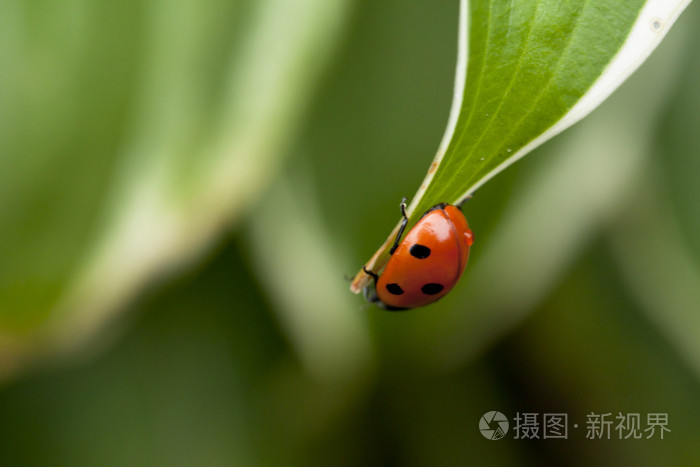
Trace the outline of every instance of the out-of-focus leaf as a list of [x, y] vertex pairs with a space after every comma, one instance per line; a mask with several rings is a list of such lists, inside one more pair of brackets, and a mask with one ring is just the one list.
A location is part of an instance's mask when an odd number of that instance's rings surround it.
[[0, 98], [0, 259], [0, 375], [9, 372], [26, 357], [74, 343], [79, 336], [88, 335], [155, 274], [195, 257], [221, 228], [249, 205], [275, 172], [282, 149], [292, 135], [314, 83], [337, 38], [349, 0], [184, 1], [124, 2], [110, 5], [78, 0], [58, 3], [10, 3], [0, 6]]
[[[642, 309], [648, 313], [651, 319], [666, 336], [669, 342], [695, 371], [696, 377], [700, 377], [700, 274], [700, 259], [697, 239], [700, 232], [700, 187], [697, 182], [700, 171], [700, 140], [698, 130], [700, 118], [700, 96], [697, 92], [697, 84], [700, 77], [700, 51], [695, 47], [690, 50], [682, 64], [680, 75], [673, 89], [674, 95], [668, 100], [665, 118], [657, 133], [657, 142], [652, 149], [660, 156], [648, 168], [646, 175], [639, 183], [635, 192], [628, 198], [624, 212], [610, 230], [610, 243], [626, 283]], [[692, 30], [690, 43], [696, 43], [700, 37], [696, 28]], [[695, 17], [697, 22], [698, 12], [695, 8]]]
[[[566, 406], [570, 425], [569, 440], [584, 439], [583, 424], [589, 414], [605, 407], [614, 417], [620, 414], [641, 412], [641, 424], [647, 421], [645, 413], [664, 412], [668, 415], [673, 436], [665, 436], [663, 440], [648, 438], [643, 442], [632, 444], [611, 431], [610, 439], [600, 445], [606, 459], [614, 459], [620, 465], [695, 465], [698, 461], [696, 441], [700, 435], [700, 401], [697, 397], [700, 387], [700, 381], [688, 369], [688, 365], [675, 351], [673, 343], [668, 341], [655, 322], [640, 315], [640, 307], [620, 283], [620, 277], [603, 239], [598, 239], [587, 250], [587, 254], [576, 263], [532, 316], [506, 339], [509, 356], [501, 372], [515, 376], [509, 381], [523, 397], [517, 396], [513, 406], [529, 407], [546, 392], [546, 404], [552, 403], [559, 407]], [[574, 459], [581, 465], [601, 465], [601, 451], [591, 448], [590, 443], [580, 442], [573, 457], [570, 445], [564, 446], [558, 457], [548, 450], [548, 457]], [[640, 238], [653, 238], [654, 232], [638, 230], [631, 235]], [[560, 461], [555, 464], [566, 464], [570, 461]], [[577, 422], [580, 428], [572, 427]]]
[[[263, 311], [255, 313], [250, 310], [264, 310], [260, 295], [235, 246], [230, 245], [220, 251], [218, 256], [197, 272], [189, 273], [137, 301], [139, 315], [129, 333], [108, 351], [79, 365], [44, 371], [1, 386], [0, 392], [0, 438], [13, 441], [0, 450], [0, 465], [141, 466], [167, 465], [246, 466], [256, 465], [258, 445], [251, 421], [260, 419], [256, 388], [268, 379], [266, 369], [274, 365], [286, 346], [273, 320]], [[232, 306], [241, 307], [238, 313], [232, 313]]]
[[[427, 175], [408, 208], [409, 228], [432, 206], [440, 202], [460, 203], [492, 177], [536, 147], [579, 120], [595, 108], [634, 71], [660, 42], [690, 0], [632, 0], [613, 2], [607, 0], [547, 1], [515, 1], [463, 0], [461, 5], [459, 51], [453, 106], [445, 135]], [[399, 225], [365, 266], [380, 272], [388, 259], [388, 251]], [[360, 271], [350, 288], [357, 293], [369, 283], [369, 276]]]
[[630, 196], [624, 213], [611, 231], [611, 245], [627, 283], [642, 307], [668, 338], [672, 346], [677, 349], [700, 379], [700, 266], [694, 259], [691, 251], [682, 237], [677, 221], [668, 208], [668, 200], [661, 194], [653, 181], [647, 179], [638, 185], [635, 196]]
[[252, 264], [268, 293], [280, 320], [302, 362], [311, 375], [321, 381], [332, 382], [360, 379], [372, 368], [372, 354], [366, 318], [356, 301], [349, 296], [341, 279], [342, 245], [332, 244], [320, 216], [308, 178], [296, 176], [298, 170], [277, 182], [250, 223], [249, 239], [252, 246]]

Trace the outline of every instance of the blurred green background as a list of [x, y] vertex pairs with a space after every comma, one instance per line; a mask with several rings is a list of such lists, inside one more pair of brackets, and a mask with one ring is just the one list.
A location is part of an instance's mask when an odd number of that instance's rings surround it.
[[[359, 465], [700, 465], [700, 246], [700, 132], [700, 9], [692, 4], [646, 64], [593, 114], [484, 186], [464, 209], [476, 238], [466, 276], [449, 296], [428, 308], [397, 314], [377, 310], [350, 293], [344, 275], [353, 275], [381, 243], [398, 219], [398, 201], [416, 190], [440, 141], [450, 107], [456, 51], [458, 1], [420, 2], [350, 0], [126, 1], [111, 4], [72, 0], [61, 2], [4, 2], [0, 4], [0, 378], [0, 466]], [[512, 417], [524, 412], [569, 414], [569, 440], [485, 439], [478, 430], [479, 417], [493, 409]], [[586, 414], [668, 413], [670, 433], [650, 440], [586, 439]]]

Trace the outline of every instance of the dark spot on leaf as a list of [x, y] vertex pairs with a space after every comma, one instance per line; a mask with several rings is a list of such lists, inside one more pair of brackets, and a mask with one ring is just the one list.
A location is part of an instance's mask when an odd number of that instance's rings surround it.
[[443, 285], [436, 283], [426, 283], [421, 289], [424, 294], [429, 295], [435, 295], [439, 293], [444, 289]]
[[431, 249], [426, 246], [418, 244], [414, 244], [410, 249], [410, 254], [416, 258], [421, 259], [427, 258], [431, 253]]
[[400, 295], [404, 293], [404, 292], [400, 286], [396, 283], [390, 283], [386, 285], [386, 288], [388, 292], [394, 295]]

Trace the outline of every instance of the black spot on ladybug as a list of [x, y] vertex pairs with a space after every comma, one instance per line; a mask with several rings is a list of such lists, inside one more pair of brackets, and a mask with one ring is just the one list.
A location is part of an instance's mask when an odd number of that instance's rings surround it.
[[418, 259], [422, 259], [426, 258], [430, 256], [431, 252], [430, 248], [426, 246], [418, 244], [414, 244], [410, 249], [410, 254]]
[[404, 293], [404, 292], [400, 286], [396, 283], [390, 283], [386, 285], [386, 288], [388, 292], [394, 295], [400, 295]]
[[421, 289], [424, 294], [429, 295], [435, 295], [441, 292], [444, 288], [444, 286], [440, 284], [436, 283], [428, 283], [424, 285], [423, 285]]

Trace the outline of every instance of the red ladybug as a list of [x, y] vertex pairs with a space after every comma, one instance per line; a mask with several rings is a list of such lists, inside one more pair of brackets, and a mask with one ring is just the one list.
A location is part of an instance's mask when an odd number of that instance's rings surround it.
[[405, 211], [405, 197], [401, 204], [403, 221], [391, 250], [391, 258], [380, 276], [365, 268], [365, 272], [374, 278], [375, 286], [373, 292], [368, 286], [365, 290], [365, 297], [370, 301], [387, 310], [401, 310], [423, 306], [436, 301], [448, 293], [461, 277], [468, 259], [470, 247], [473, 242], [473, 236], [464, 216], [458, 207], [443, 202], [428, 210], [408, 233], [402, 241], [399, 241], [408, 221]]

